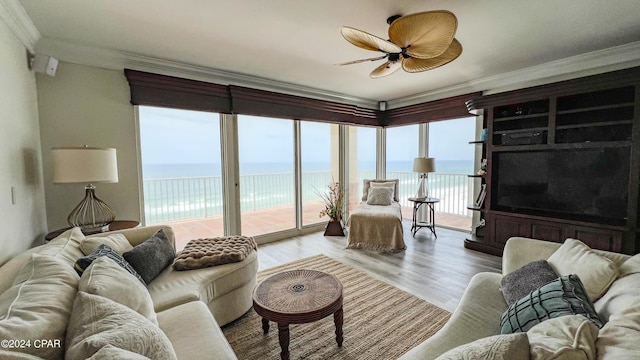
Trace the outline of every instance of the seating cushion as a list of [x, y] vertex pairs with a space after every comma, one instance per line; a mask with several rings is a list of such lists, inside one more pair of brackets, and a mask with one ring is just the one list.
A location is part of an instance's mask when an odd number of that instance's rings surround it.
[[574, 274], [579, 276], [591, 300], [595, 301], [603, 295], [618, 276], [618, 267], [614, 262], [598, 254], [580, 241], [575, 239], [567, 239], [547, 260], [559, 276]]
[[569, 315], [547, 320], [534, 326], [527, 332], [532, 360], [555, 359], [596, 359], [596, 341], [598, 334], [598, 329], [593, 322], [581, 315]]
[[66, 359], [86, 359], [92, 356], [103, 347], [109, 344], [116, 345], [120, 348], [154, 359], [163, 360], [173, 360], [177, 358], [170, 341], [160, 328], [141, 315], [125, 306], [104, 297], [78, 291], [75, 299], [66, 337]]
[[154, 279], [166, 268], [174, 261], [175, 255], [175, 250], [164, 230], [161, 229], [147, 240], [136, 246], [131, 250], [123, 254], [124, 259], [127, 260], [142, 278], [147, 285]]
[[78, 290], [108, 298], [116, 302], [126, 306], [142, 315], [153, 323], [157, 325], [157, 317], [154, 309], [154, 305], [150, 295], [147, 289], [140, 281], [110, 258], [104, 256], [95, 260], [84, 272], [78, 285]]
[[0, 295], [0, 339], [4, 340], [15, 339], [29, 340], [48, 339], [61, 342], [61, 346], [41, 347], [32, 346], [15, 350], [46, 359], [59, 359], [64, 357], [64, 339], [79, 278], [73, 268], [63, 260], [40, 254], [32, 254], [31, 258], [22, 268], [15, 279], [13, 286]]
[[243, 261], [251, 252], [257, 250], [257, 245], [253, 237], [242, 236], [241, 235], [190, 240], [185, 247], [177, 256], [172, 267], [176, 270], [190, 270], [230, 263]]
[[574, 275], [560, 277], [560, 278], [535, 290], [510, 306], [501, 317], [501, 334], [527, 331], [535, 325], [549, 319], [567, 315], [581, 314], [591, 320], [600, 329], [603, 325], [578, 276]]
[[510, 360], [514, 359], [523, 360], [529, 359], [529, 345], [526, 333], [516, 333], [518, 334], [497, 335], [479, 339], [473, 342], [462, 345], [450, 350], [439, 356], [436, 360], [457, 360], [480, 359], [503, 360]]
[[127, 350], [121, 349], [109, 344], [104, 346], [97, 352], [88, 359], [91, 360], [119, 360], [123, 359], [132, 360], [152, 360], [147, 357]]

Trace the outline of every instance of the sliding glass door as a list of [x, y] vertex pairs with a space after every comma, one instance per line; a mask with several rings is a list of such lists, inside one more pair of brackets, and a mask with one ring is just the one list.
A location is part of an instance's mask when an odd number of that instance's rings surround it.
[[237, 119], [238, 129], [238, 151], [240, 179], [241, 234], [249, 236], [253, 236], [296, 228], [294, 157], [294, 121], [290, 120], [242, 115], [238, 115]]
[[139, 116], [140, 142], [143, 188], [144, 218], [146, 225], [169, 223], [173, 226], [176, 236], [176, 248], [181, 249], [190, 238], [223, 236], [223, 196], [221, 171], [220, 123], [219, 114], [175, 109], [138, 106]]
[[414, 197], [418, 188], [419, 174], [412, 172], [414, 158], [419, 157], [419, 124], [389, 128], [386, 129], [386, 179], [399, 179], [398, 192], [399, 201], [402, 207], [402, 213], [404, 218], [412, 219], [412, 212], [413, 204], [407, 200], [410, 197]]
[[349, 163], [348, 171], [349, 185], [348, 210], [354, 210], [361, 201], [363, 193], [363, 179], [376, 179], [377, 138], [377, 128], [373, 127], [349, 126], [349, 147], [348, 151]]

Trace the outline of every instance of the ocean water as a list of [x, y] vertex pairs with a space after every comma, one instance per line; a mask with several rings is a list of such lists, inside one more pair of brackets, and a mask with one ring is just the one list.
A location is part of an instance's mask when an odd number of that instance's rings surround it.
[[[190, 164], [185, 163], [181, 164], [143, 164], [143, 179], [158, 179], [220, 176], [222, 167], [221, 164], [212, 163], [206, 164], [198, 163]], [[290, 163], [240, 163], [240, 174], [245, 175], [274, 174], [293, 173], [293, 165]], [[473, 162], [469, 160], [436, 160], [436, 173], [451, 174], [473, 174]], [[412, 172], [413, 161], [391, 161], [386, 164], [387, 172]], [[325, 171], [331, 167], [328, 163], [303, 163], [303, 172]], [[361, 170], [370, 171], [375, 171], [375, 162], [361, 162], [357, 165]]]
[[[220, 164], [144, 164], [143, 169], [145, 216], [148, 223], [217, 216], [222, 214], [223, 208], [221, 168]], [[291, 164], [279, 163], [241, 163], [240, 190], [240, 204], [242, 211], [251, 211], [289, 205], [295, 202], [293, 169]], [[436, 175], [429, 176], [429, 187], [435, 197], [445, 197], [455, 193], [465, 194], [468, 181], [466, 176], [444, 174], [470, 174], [474, 171], [472, 161], [436, 161]], [[320, 201], [319, 191], [323, 192], [332, 180], [328, 163], [304, 163], [302, 177], [303, 190], [302, 201]], [[400, 179], [399, 198], [404, 199], [414, 195], [418, 182], [418, 175], [412, 172], [412, 161], [388, 162], [387, 167], [388, 177]], [[375, 178], [375, 163], [359, 163], [360, 170], [357, 175], [359, 179]], [[461, 202], [459, 208], [464, 209], [466, 199]]]

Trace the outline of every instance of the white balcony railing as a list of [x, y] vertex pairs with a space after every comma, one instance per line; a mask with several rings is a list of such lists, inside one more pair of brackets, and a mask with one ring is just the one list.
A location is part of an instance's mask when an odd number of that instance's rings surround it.
[[[148, 179], [143, 180], [145, 219], [148, 224], [161, 222], [221, 216], [223, 211], [222, 180], [220, 176], [203, 177]], [[243, 212], [283, 206], [291, 206], [294, 202], [294, 176], [290, 173], [246, 175], [240, 176], [240, 201]], [[435, 207], [436, 211], [458, 215], [471, 216], [466, 207], [470, 202], [471, 180], [464, 174], [451, 174], [431, 173], [428, 179], [430, 196], [442, 199]], [[302, 202], [319, 200], [315, 189], [323, 191], [332, 180], [330, 172], [303, 172], [303, 183], [308, 190], [302, 194]], [[401, 206], [410, 207], [413, 205], [406, 199], [415, 195], [418, 185], [418, 174], [411, 172], [388, 172], [387, 179], [400, 179], [399, 196]], [[375, 177], [373, 172], [363, 172], [358, 175], [360, 179]], [[351, 196], [359, 196], [361, 188]]]

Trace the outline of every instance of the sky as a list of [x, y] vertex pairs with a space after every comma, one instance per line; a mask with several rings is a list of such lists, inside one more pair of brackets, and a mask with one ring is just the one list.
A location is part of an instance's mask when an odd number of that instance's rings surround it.
[[[139, 106], [140, 117], [142, 156], [145, 163], [153, 164], [182, 163], [218, 163], [220, 158], [220, 122], [218, 114], [202, 112]], [[239, 154], [241, 162], [265, 162], [290, 161], [293, 157], [293, 121], [239, 115]], [[473, 158], [474, 147], [468, 143], [475, 138], [475, 117], [431, 123], [429, 130], [429, 156], [440, 160], [469, 160]], [[411, 161], [418, 155], [418, 124], [387, 129], [387, 161]], [[327, 162], [330, 156], [329, 125], [324, 123], [304, 122], [301, 129], [303, 154], [305, 161], [316, 162]], [[360, 127], [358, 131], [358, 161], [375, 161], [375, 142], [376, 128]]]

